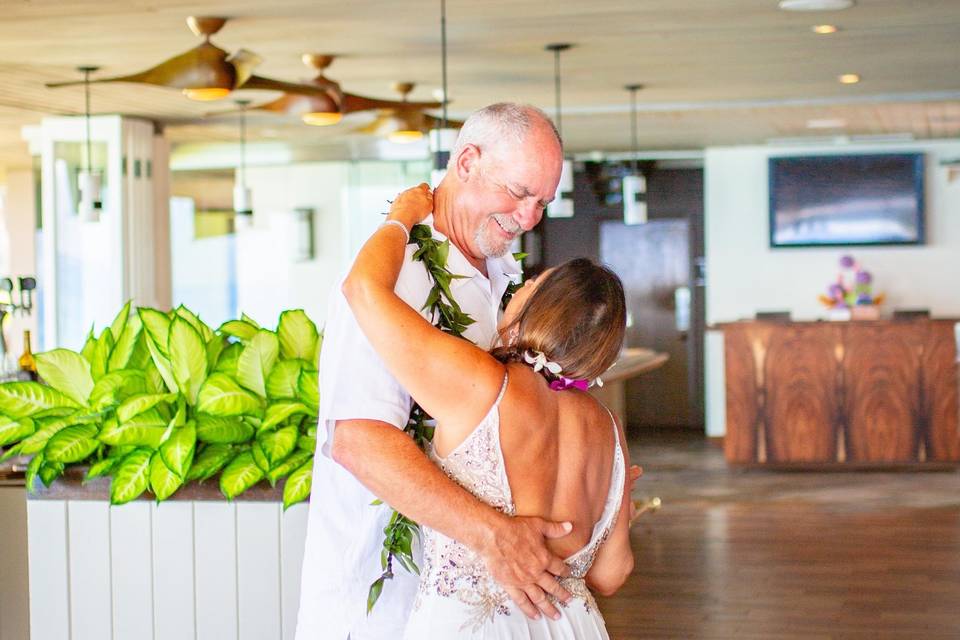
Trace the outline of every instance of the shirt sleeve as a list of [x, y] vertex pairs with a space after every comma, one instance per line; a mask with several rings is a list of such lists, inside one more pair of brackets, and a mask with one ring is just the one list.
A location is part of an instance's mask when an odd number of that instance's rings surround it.
[[[337, 420], [360, 419], [382, 421], [401, 429], [406, 426], [412, 405], [411, 397], [390, 372], [364, 335], [342, 293], [339, 282], [331, 293], [320, 363], [320, 400], [318, 434], [318, 450], [329, 457], [335, 424]], [[424, 300], [414, 300], [417, 296], [411, 292], [421, 288], [409, 286], [410, 274], [401, 278], [396, 289], [397, 294], [418, 311]], [[404, 271], [423, 267], [407, 262]]]

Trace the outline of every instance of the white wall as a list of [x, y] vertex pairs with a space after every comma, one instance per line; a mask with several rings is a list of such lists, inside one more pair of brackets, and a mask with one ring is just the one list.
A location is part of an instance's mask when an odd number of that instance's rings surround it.
[[[816, 298], [836, 276], [839, 256], [850, 253], [874, 274], [875, 292], [888, 294], [883, 308], [888, 312], [895, 308], [929, 308], [935, 317], [960, 317], [960, 290], [955, 281], [960, 274], [960, 178], [950, 182], [947, 169], [940, 166], [940, 160], [960, 158], [960, 141], [928, 141], [878, 146], [870, 145], [779, 147], [766, 146], [709, 148], [705, 151], [705, 235], [707, 270], [707, 325], [753, 317], [758, 310], [789, 310], [794, 319], [807, 320], [825, 317], [825, 311]], [[768, 160], [771, 156], [863, 153], [922, 152], [926, 157], [926, 245], [911, 247], [769, 249], [768, 236]], [[722, 436], [725, 432], [725, 417], [722, 333], [708, 331], [706, 346], [706, 416], [708, 436]]]
[[[425, 162], [322, 162], [273, 167], [256, 167], [247, 170], [247, 183], [253, 194], [253, 219], [247, 228], [237, 227], [237, 290], [238, 308], [265, 326], [274, 327], [281, 311], [292, 308], [302, 308], [321, 327], [324, 322], [329, 291], [339, 280], [364, 241], [383, 218], [380, 214], [389, 208], [387, 201], [403, 189], [423, 181], [429, 176], [429, 164]], [[293, 240], [290, 214], [295, 208], [312, 207], [315, 212], [314, 238], [315, 258], [309, 261], [292, 262], [289, 255]]]

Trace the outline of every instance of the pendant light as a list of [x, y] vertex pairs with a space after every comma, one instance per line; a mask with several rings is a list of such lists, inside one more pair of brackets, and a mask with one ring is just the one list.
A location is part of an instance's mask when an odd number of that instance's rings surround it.
[[[560, 178], [554, 200], [548, 206], [546, 215], [550, 218], [569, 218], [574, 216], [574, 207], [572, 198], [573, 186], [573, 172], [572, 161], [564, 158]], [[560, 54], [573, 46], [567, 43], [547, 44], [545, 49], [554, 53], [554, 71], [556, 112], [555, 119], [558, 132], [562, 135], [561, 90], [560, 63]]]
[[446, 5], [446, 0], [440, 0], [441, 14], [441, 56], [442, 78], [442, 94], [440, 98], [442, 105], [441, 126], [430, 131], [430, 148], [433, 154], [434, 166], [431, 172], [431, 186], [437, 187], [446, 174], [450, 153], [455, 145], [459, 130], [448, 127], [448, 89], [447, 56]]
[[78, 206], [78, 215], [80, 220], [84, 222], [98, 222], [102, 208], [101, 187], [101, 173], [93, 171], [92, 156], [90, 97], [90, 74], [98, 70], [97, 66], [82, 66], [77, 68], [84, 75], [85, 105], [85, 158], [84, 169], [78, 173], [78, 187], [80, 194], [80, 200]]
[[251, 101], [242, 99], [234, 101], [240, 109], [240, 158], [239, 169], [235, 186], [233, 192], [233, 206], [235, 214], [246, 216], [252, 215], [252, 196], [251, 191], [246, 185], [246, 169], [245, 156], [246, 134], [246, 110]]
[[639, 84], [625, 85], [631, 96], [631, 141], [632, 173], [623, 177], [622, 182], [623, 205], [624, 209], [624, 223], [628, 225], [647, 223], [646, 182], [645, 177], [639, 168], [638, 150], [637, 101], [637, 91], [644, 87]]

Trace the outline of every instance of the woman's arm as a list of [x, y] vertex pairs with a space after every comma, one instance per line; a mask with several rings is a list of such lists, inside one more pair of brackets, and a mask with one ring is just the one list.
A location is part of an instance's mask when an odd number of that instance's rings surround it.
[[607, 539], [601, 546], [592, 566], [586, 576], [586, 584], [594, 591], [603, 596], [613, 595], [623, 584], [634, 568], [634, 557], [630, 542], [630, 519], [631, 497], [633, 483], [639, 475], [629, 465], [630, 458], [625, 438], [618, 422], [617, 431], [624, 457], [625, 475], [624, 490], [616, 522]]
[[[389, 370], [427, 412], [446, 426], [474, 426], [486, 414], [499, 391], [505, 371], [504, 366], [485, 351], [464, 340], [444, 333], [434, 327], [393, 292], [405, 258], [404, 234], [396, 225], [388, 224], [380, 228], [364, 245], [341, 288], [362, 330]], [[427, 216], [432, 209], [432, 195], [426, 184], [402, 193], [393, 204], [390, 219], [400, 220], [407, 229]]]

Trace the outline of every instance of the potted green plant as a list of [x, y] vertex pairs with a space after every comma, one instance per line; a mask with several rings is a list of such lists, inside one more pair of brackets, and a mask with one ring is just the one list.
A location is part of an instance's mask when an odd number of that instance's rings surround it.
[[229, 501], [264, 479], [274, 485], [284, 479], [284, 509], [310, 496], [319, 397], [317, 364], [323, 337], [302, 309], [282, 312], [275, 332], [261, 327], [247, 315], [227, 322], [214, 331], [183, 305], [169, 312], [139, 307], [132, 313], [129, 301], [110, 325], [96, 337], [92, 329], [80, 353], [58, 348], [35, 356], [41, 381], [0, 383], [0, 447], [6, 447], [3, 457], [32, 456], [26, 471], [26, 485], [31, 491], [38, 476], [47, 487], [70, 466], [87, 466], [85, 480], [109, 475], [111, 504], [124, 504], [149, 490], [158, 501], [166, 500], [187, 482], [203, 482], [219, 474], [219, 489]]

